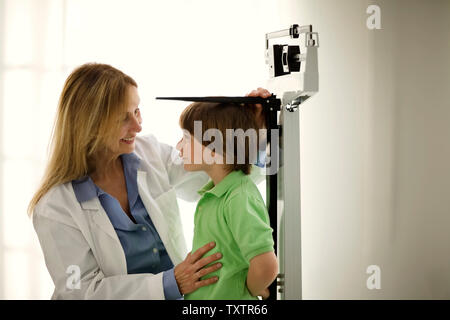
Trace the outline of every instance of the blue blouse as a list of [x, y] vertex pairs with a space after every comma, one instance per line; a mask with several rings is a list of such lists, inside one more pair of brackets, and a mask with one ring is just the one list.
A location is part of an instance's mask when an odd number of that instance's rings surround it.
[[78, 201], [82, 202], [98, 197], [112, 224], [118, 236], [126, 256], [127, 270], [128, 274], [145, 273], [150, 273], [154, 274], [163, 272], [163, 282], [164, 292], [166, 299], [177, 299], [181, 297], [174, 275], [174, 266], [154, 225], [144, 205], [138, 192], [137, 179], [137, 171], [141, 160], [133, 153], [121, 155], [128, 196], [129, 207], [136, 224], [132, 221], [122, 209], [118, 200], [113, 197], [98, 187], [88, 175], [78, 180], [72, 180], [73, 188]]

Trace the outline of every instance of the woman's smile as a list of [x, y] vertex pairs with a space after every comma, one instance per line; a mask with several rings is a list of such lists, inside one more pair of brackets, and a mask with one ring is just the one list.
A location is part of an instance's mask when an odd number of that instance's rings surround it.
[[134, 143], [135, 137], [130, 137], [132, 138], [124, 138], [120, 139], [120, 142], [128, 144], [130, 144]]

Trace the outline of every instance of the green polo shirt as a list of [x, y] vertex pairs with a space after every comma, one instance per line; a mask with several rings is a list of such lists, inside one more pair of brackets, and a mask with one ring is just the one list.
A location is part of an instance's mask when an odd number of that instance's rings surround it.
[[239, 170], [231, 172], [216, 186], [210, 180], [198, 193], [202, 196], [197, 205], [194, 221], [194, 234], [192, 252], [214, 240], [217, 246], [204, 256], [208, 256], [220, 252], [224, 255], [220, 261], [223, 267], [201, 279], [219, 276], [218, 282], [198, 289], [192, 293], [184, 296], [186, 300], [197, 300], [206, 299], [211, 300], [232, 299], [258, 299], [251, 295], [246, 286], [246, 281], [250, 260], [257, 255], [273, 251], [274, 244], [267, 209], [257, 187], [249, 177]]

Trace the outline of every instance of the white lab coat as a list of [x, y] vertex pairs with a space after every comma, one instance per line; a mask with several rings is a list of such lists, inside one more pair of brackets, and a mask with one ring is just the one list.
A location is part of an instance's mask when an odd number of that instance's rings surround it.
[[[71, 182], [53, 187], [38, 203], [33, 213], [33, 224], [41, 245], [47, 267], [55, 286], [52, 299], [165, 299], [163, 287], [162, 273], [156, 274], [127, 274], [126, 258], [118, 237], [106, 213], [97, 197], [80, 204], [77, 200]], [[199, 196], [196, 191], [209, 179], [204, 172], [186, 172], [176, 150], [168, 145], [158, 142], [153, 135], [136, 137], [135, 152], [141, 160], [137, 178], [139, 194], [158, 232], [170, 258], [175, 265], [183, 261], [187, 253], [177, 202], [177, 196], [189, 201], [195, 201]], [[80, 272], [80, 283], [79, 290], [73, 282], [78, 267]]]

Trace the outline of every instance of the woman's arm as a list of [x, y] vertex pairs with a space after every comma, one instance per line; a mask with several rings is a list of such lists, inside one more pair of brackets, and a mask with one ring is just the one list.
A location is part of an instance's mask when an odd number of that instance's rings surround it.
[[251, 259], [246, 283], [248, 289], [253, 296], [263, 296], [265, 299], [267, 294], [264, 292], [275, 279], [278, 273], [278, 264], [277, 259], [273, 251], [271, 252], [267, 252], [256, 256]]

